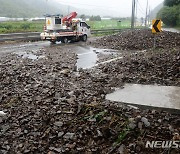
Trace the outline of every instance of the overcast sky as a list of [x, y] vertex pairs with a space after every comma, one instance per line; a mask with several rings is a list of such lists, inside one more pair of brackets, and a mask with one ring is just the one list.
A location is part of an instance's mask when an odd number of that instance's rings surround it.
[[[111, 17], [111, 11], [118, 12], [116, 13], [121, 15], [119, 16], [129, 16], [131, 15], [132, 1], [133, 0], [55, 0], [63, 4], [69, 5], [80, 8], [87, 9], [95, 9], [101, 11], [101, 10], [103, 11], [107, 10], [107, 14], [105, 15], [110, 15]], [[145, 13], [147, 0], [142, 0], [138, 0], [138, 7], [137, 12], [138, 10], [138, 15], [139, 17], [144, 16]], [[157, 5], [164, 1], [165, 0], [148, 0], [149, 1], [149, 5], [151, 9], [155, 8]]]

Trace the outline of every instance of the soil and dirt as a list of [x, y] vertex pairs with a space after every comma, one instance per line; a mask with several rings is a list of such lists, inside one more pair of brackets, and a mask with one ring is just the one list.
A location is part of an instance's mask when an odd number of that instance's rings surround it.
[[[180, 55], [179, 34], [173, 33], [168, 33], [161, 38], [163, 48], [155, 50], [149, 49], [145, 50], [143, 45], [139, 42], [135, 38], [131, 39], [132, 33], [137, 37], [142, 37], [145, 33], [144, 29], [138, 33], [129, 31], [112, 36], [108, 36], [91, 41], [91, 45], [97, 46], [99, 41], [104, 48], [112, 48], [112, 43], [118, 45], [117, 49], [144, 49], [141, 52], [129, 51], [122, 51], [123, 58], [109, 63], [102, 64], [87, 70], [81, 69], [77, 70], [76, 64], [77, 56], [72, 44], [63, 46], [59, 45], [51, 46], [44, 48], [33, 54], [40, 58], [34, 59], [19, 56], [15, 53], [9, 53], [1, 55], [0, 64], [0, 111], [2, 110], [8, 115], [0, 116], [0, 153], [46, 153], [50, 154], [59, 153], [140, 153], [179, 153], [178, 149], [157, 149], [145, 148], [146, 141], [180, 140], [180, 116], [163, 111], [159, 111], [151, 109], [144, 110], [123, 105], [120, 103], [112, 102], [105, 100], [105, 95], [113, 91], [114, 87], [123, 87], [124, 83], [131, 83], [152, 84], [180, 86]], [[127, 44], [122, 47], [122, 36], [132, 40], [129, 44], [137, 44], [137, 48]], [[150, 38], [148, 33], [143, 41], [148, 44]], [[110, 41], [109, 38], [119, 40], [115, 42]], [[175, 39], [169, 40], [168, 41], [169, 35]], [[150, 44], [147, 48], [151, 48]], [[105, 60], [108, 58], [106, 54]], [[103, 61], [102, 57], [99, 61]]]
[[152, 34], [151, 30], [145, 29], [146, 30], [137, 29], [133, 31], [132, 30], [126, 31], [112, 35], [107, 36], [103, 37], [102, 38], [95, 41], [88, 43], [94, 45], [95, 47], [99, 47], [111, 49], [122, 50], [142, 50], [146, 49], [153, 48], [154, 44], [154, 37], [156, 41], [156, 48], [161, 48], [165, 49], [167, 48], [169, 49], [180, 46], [180, 34], [178, 33], [174, 33], [166, 31], [156, 34]]

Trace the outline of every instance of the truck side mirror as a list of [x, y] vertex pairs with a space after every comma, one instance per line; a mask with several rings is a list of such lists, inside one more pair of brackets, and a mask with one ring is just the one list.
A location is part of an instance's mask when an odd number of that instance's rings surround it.
[[87, 26], [88, 29], [90, 29], [90, 26]]

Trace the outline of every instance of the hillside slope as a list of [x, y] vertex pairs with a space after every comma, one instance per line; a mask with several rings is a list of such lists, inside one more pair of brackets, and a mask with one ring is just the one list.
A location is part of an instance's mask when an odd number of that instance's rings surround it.
[[9, 17], [23, 17], [21, 18], [32, 17], [43, 16], [43, 15], [48, 13], [53, 14], [55, 13], [62, 14], [64, 13], [67, 6], [63, 5], [60, 6], [60, 4], [55, 2], [52, 0], [47, 2], [44, 0], [24, 0], [0, 0], [0, 16]]
[[151, 15], [151, 19], [155, 19], [157, 15], [157, 13], [161, 10], [159, 9], [163, 8], [164, 4], [162, 3], [159, 4], [159, 5], [152, 10]]

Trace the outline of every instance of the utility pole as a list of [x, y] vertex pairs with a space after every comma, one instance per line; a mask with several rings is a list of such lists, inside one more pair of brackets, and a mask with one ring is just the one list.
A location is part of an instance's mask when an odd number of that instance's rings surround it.
[[146, 11], [145, 23], [145, 27], [147, 27], [147, 18], [148, 14], [147, 16], [148, 10], [148, 0], [147, 0]]
[[135, 11], [136, 9], [135, 16], [135, 26], [137, 26], [137, 18], [138, 20], [137, 13], [137, 1], [139, 0], [136, 0], [135, 5]]
[[68, 4], [68, 15], [70, 12], [70, 6]]
[[149, 10], [148, 21], [148, 27], [150, 25], [151, 15], [151, 8], [149, 6]]
[[134, 25], [135, 17], [135, 0], [132, 0], [132, 10], [131, 23], [131, 29], [134, 29]]

